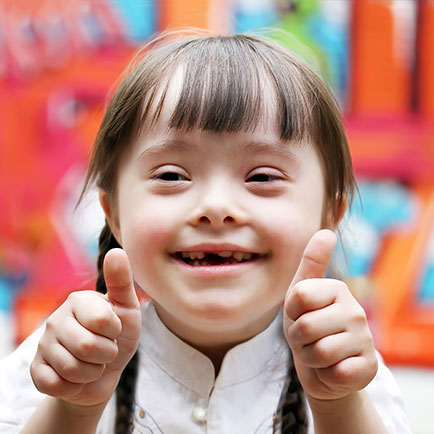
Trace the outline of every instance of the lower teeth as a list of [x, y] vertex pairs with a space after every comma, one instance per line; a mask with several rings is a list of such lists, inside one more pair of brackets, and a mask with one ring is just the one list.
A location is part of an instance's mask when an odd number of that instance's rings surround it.
[[[189, 264], [192, 266], [209, 266], [212, 264], [208, 263], [209, 262], [195, 260], [195, 261]], [[228, 262], [224, 262], [220, 264], [214, 264], [217, 265], [230, 265], [234, 263]]]

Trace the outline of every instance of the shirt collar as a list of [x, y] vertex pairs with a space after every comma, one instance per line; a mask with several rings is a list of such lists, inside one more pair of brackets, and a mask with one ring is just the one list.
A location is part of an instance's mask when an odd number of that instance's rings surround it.
[[277, 353], [288, 352], [288, 346], [282, 332], [282, 315], [281, 311], [266, 329], [251, 339], [232, 348], [225, 356], [217, 379], [216, 380], [214, 366], [209, 358], [174, 335], [161, 321], [152, 303], [148, 303], [144, 308], [142, 313], [143, 332], [140, 347], [141, 352], [148, 356], [163, 370], [178, 381], [204, 395], [210, 394], [213, 388], [220, 389], [240, 383], [254, 377], [274, 363], [281, 363], [281, 357], [275, 357]]

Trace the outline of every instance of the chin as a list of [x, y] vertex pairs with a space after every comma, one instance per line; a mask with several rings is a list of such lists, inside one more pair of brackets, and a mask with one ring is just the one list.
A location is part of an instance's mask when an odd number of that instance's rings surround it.
[[203, 300], [198, 304], [191, 304], [186, 307], [185, 317], [191, 317], [191, 322], [195, 322], [203, 331], [214, 332], [222, 332], [236, 329], [255, 328], [258, 323], [262, 323], [264, 318], [272, 316], [271, 312], [276, 310], [272, 308], [268, 310], [263, 308], [259, 311], [257, 307], [263, 307], [259, 301], [249, 305], [244, 303], [236, 303], [229, 300], [226, 301], [221, 299], [217, 301], [207, 301]]
[[196, 317], [208, 322], [213, 323], [225, 322], [231, 320], [244, 316], [243, 313], [245, 308], [242, 304], [232, 303], [223, 299], [224, 295], [217, 300], [206, 300], [202, 299], [199, 303], [189, 303], [185, 308], [187, 316]]

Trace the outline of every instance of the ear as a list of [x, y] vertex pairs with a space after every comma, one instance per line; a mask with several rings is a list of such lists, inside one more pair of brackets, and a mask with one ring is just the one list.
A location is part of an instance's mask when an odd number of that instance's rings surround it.
[[117, 211], [112, 204], [107, 193], [103, 190], [99, 188], [99, 199], [100, 203], [105, 215], [107, 223], [109, 226], [112, 233], [119, 245], [122, 245], [121, 240], [121, 234], [119, 220]]
[[347, 197], [344, 195], [340, 204], [338, 203], [334, 204], [335, 208], [334, 210], [332, 204], [326, 204], [325, 206], [323, 224], [323, 228], [334, 230], [336, 229], [344, 216], [347, 209], [348, 203]]

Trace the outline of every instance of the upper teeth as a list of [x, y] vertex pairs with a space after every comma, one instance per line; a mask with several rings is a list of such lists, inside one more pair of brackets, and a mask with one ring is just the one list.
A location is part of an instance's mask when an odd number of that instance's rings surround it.
[[[240, 252], [224, 251], [213, 253], [219, 256], [224, 258], [228, 258], [232, 256], [235, 260], [239, 262], [243, 260], [250, 260], [252, 257], [252, 253]], [[204, 258], [206, 253], [202, 252], [182, 252], [182, 258], [188, 258], [192, 260], [199, 259], [199, 260]]]

